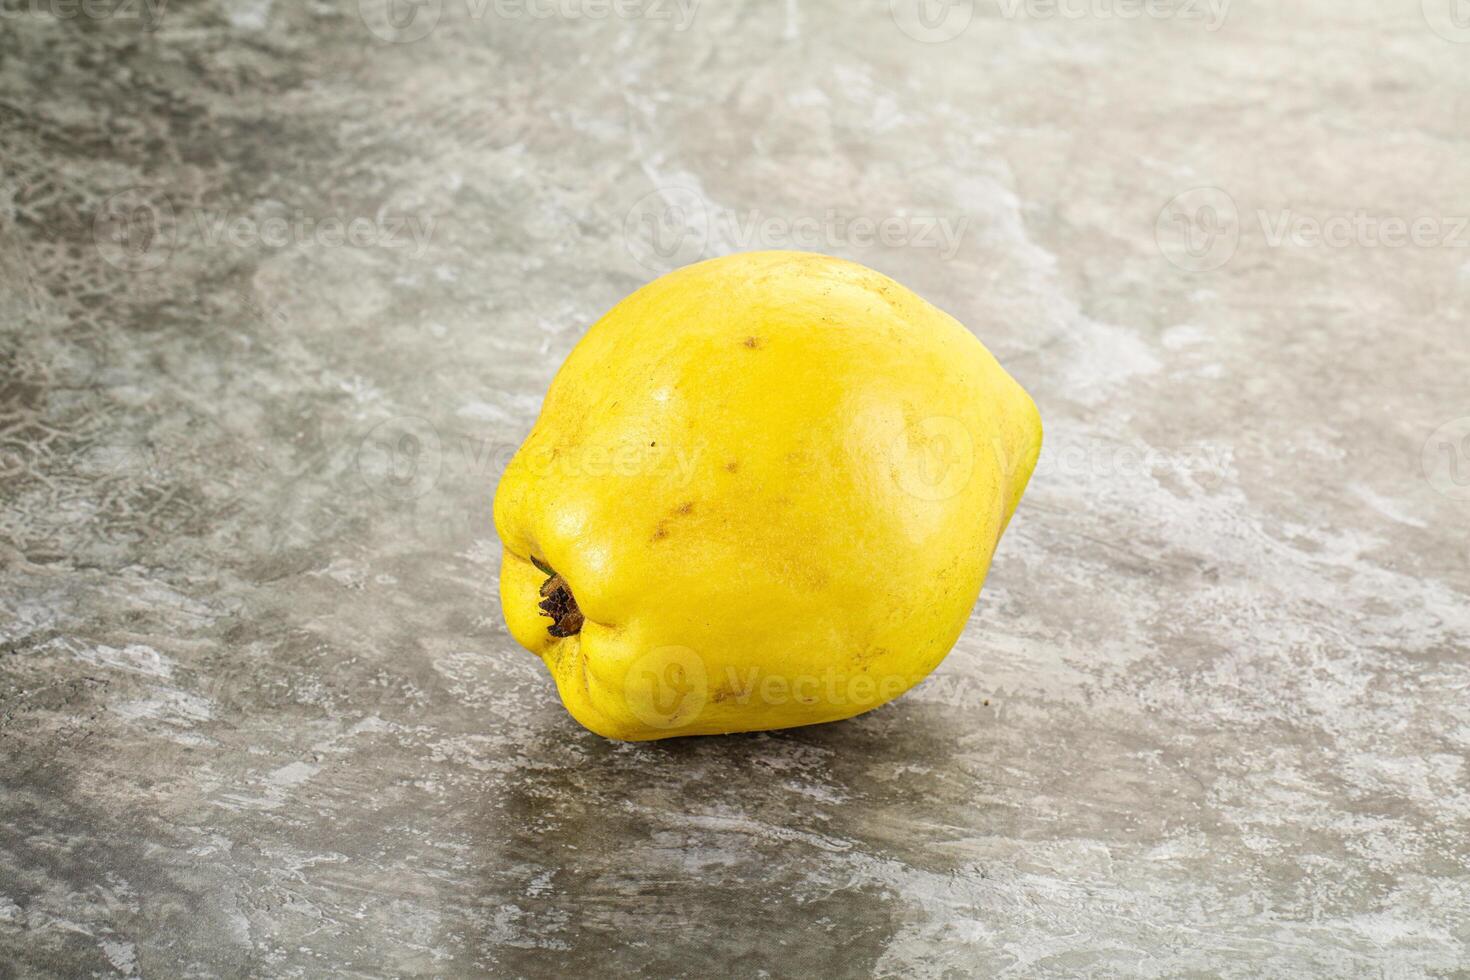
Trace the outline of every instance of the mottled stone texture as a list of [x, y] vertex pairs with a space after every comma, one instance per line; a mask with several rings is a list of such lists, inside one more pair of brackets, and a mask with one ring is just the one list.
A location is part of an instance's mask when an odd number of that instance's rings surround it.
[[[197, 2], [106, 9], [41, 0], [6, 12], [0, 36], [0, 976], [632, 975], [665, 976], [1466, 976], [1470, 966], [1470, 533], [1470, 229], [1470, 38], [1436, 1], [1247, 0], [1121, 17], [1110, 3], [912, 0], [540, 5], [442, 0], [400, 8], [396, 35], [380, 3]], [[965, 636], [935, 677], [897, 702], [851, 722], [774, 734], [624, 746], [593, 737], [565, 715], [540, 664], [509, 640], [498, 610], [490, 493], [560, 361], [594, 317], [664, 267], [733, 249], [797, 245], [851, 257], [889, 273], [960, 317], [1037, 397], [1048, 446]], [[1419, 244], [1393, 244], [1392, 220], [1422, 224]], [[1339, 228], [1332, 243], [1310, 241], [1311, 223]]]

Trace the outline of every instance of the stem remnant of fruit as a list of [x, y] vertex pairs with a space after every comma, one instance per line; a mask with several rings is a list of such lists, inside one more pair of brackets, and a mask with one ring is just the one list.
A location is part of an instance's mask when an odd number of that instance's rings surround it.
[[578, 634], [584, 624], [584, 618], [568, 585], [560, 575], [538, 561], [533, 560], [537, 567], [549, 575], [538, 591], [543, 600], [538, 605], [543, 614], [554, 620], [547, 631], [552, 637], [562, 638]]

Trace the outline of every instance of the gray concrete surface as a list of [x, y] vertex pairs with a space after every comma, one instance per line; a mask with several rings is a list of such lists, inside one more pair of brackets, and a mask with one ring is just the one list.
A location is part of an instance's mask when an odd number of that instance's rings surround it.
[[[431, 0], [390, 20], [376, 3], [35, 3], [6, 8], [0, 31], [0, 495], [0, 976], [642, 975], [659, 977], [1470, 976], [1470, 394], [1470, 35], [1448, 1], [1156, 4], [1066, 3], [802, 0], [605, 7]], [[967, 322], [1038, 398], [1049, 430], [1046, 452], [965, 636], [934, 678], [892, 705], [844, 724], [765, 735], [621, 746], [583, 732], [565, 715], [541, 666], [507, 637], [498, 610], [490, 493], [555, 368], [591, 319], [663, 268], [735, 249], [795, 246], [839, 253], [890, 273]]]

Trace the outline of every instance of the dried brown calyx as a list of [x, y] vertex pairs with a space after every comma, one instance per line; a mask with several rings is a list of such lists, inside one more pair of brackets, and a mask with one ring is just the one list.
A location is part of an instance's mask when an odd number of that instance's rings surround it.
[[548, 628], [548, 632], [552, 637], [562, 638], [578, 634], [584, 624], [584, 618], [566, 581], [550, 567], [533, 558], [533, 565], [549, 576], [538, 591], [543, 600], [538, 605], [544, 615], [549, 617], [554, 621]]

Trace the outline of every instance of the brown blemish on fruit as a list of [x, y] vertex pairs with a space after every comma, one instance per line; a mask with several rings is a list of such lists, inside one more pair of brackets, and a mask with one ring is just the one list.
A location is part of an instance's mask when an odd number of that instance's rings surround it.
[[578, 634], [584, 624], [584, 618], [568, 585], [560, 575], [537, 559], [532, 558], [532, 562], [541, 571], [549, 576], [540, 588], [539, 593], [543, 601], [537, 604], [543, 615], [550, 617], [554, 621], [548, 628], [548, 632], [552, 637], [562, 638]]
[[726, 472], [734, 473], [738, 471], [740, 464], [738, 460], [730, 460], [725, 465]]
[[651, 537], [651, 542], [657, 542], [663, 540], [669, 536], [670, 532], [669, 524], [671, 520], [683, 516], [687, 516], [693, 513], [695, 506], [694, 501], [686, 501], [670, 511], [668, 516], [660, 520], [655, 527]]
[[759, 350], [763, 345], [763, 341], [761, 337], [749, 336], [743, 342], [744, 347], [751, 350]]

